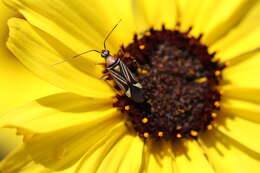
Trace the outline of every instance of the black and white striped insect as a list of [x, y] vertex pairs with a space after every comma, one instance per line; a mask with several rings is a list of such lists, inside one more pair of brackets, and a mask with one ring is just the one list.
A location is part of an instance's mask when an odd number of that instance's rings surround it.
[[106, 68], [108, 72], [109, 73], [104, 74], [101, 78], [103, 78], [103, 76], [111, 75], [111, 76], [119, 87], [120, 87], [120, 89], [124, 91], [126, 95], [134, 101], [139, 103], [144, 101], [144, 98], [141, 84], [138, 82], [136, 78], [126, 65], [119, 59], [117, 59], [109, 53], [109, 51], [105, 49], [106, 50], [102, 50], [102, 52], [101, 56], [105, 58], [106, 60]]
[[138, 103], [144, 102], [144, 96], [141, 84], [139, 83], [134, 75], [124, 63], [124, 62], [111, 55], [109, 50], [106, 47], [106, 42], [109, 37], [116, 27], [117, 27], [121, 20], [120, 20], [107, 35], [104, 41], [104, 48], [102, 51], [94, 50], [89, 50], [64, 60], [64, 61], [54, 64], [55, 65], [63, 63], [70, 60], [87, 53], [92, 52], [96, 52], [100, 53], [101, 57], [105, 58], [105, 63], [97, 63], [97, 65], [104, 65], [106, 68], [108, 72], [99, 78], [103, 79], [108, 76], [111, 76], [116, 83], [119, 87], [125, 94], [128, 97], [134, 101]]

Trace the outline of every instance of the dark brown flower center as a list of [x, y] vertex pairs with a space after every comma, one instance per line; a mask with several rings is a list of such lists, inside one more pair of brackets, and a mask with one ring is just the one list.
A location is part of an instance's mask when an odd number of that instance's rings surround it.
[[162, 30], [155, 30], [151, 29], [143, 34], [142, 38], [138, 38], [135, 34], [133, 43], [129, 44], [126, 48], [122, 47], [122, 51], [119, 51], [115, 56], [123, 61], [135, 75], [142, 86], [145, 96], [145, 103], [136, 103], [123, 94], [123, 96], [117, 95], [117, 100], [113, 105], [119, 108], [122, 112], [126, 112], [127, 120], [135, 130], [142, 138], [165, 139], [174, 139], [184, 137], [196, 137], [198, 133], [212, 127], [211, 123], [214, 118], [219, 107], [220, 95], [216, 88], [221, 78], [221, 71], [224, 66], [213, 60], [214, 54], [208, 54], [207, 46], [200, 44], [200, 38], [191, 37], [188, 33], [182, 33], [176, 30], [166, 30], [164, 26]]

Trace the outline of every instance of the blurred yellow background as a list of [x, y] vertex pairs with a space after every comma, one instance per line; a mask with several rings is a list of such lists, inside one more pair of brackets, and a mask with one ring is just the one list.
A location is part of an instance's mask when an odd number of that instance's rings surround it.
[[[61, 91], [61, 90], [43, 81], [35, 76], [26, 69], [17, 60], [7, 49], [5, 43], [8, 37], [8, 33], [7, 20], [12, 17], [20, 17], [15, 12], [8, 8], [0, 1], [0, 63], [0, 116], [6, 112], [17, 107], [25, 104], [35, 99]], [[15, 130], [3, 129], [0, 128], [0, 160], [9, 152], [13, 149], [20, 143], [21, 143], [21, 139], [15, 136]]]

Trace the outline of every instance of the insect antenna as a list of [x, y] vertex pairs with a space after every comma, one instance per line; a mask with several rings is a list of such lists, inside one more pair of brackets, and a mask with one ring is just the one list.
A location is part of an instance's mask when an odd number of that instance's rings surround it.
[[58, 62], [52, 65], [53, 66], [58, 65], [64, 63], [68, 61], [70, 61], [84, 54], [89, 53], [94, 51], [98, 53], [102, 53], [100, 51], [96, 50], [89, 50], [81, 53], [68, 58], [67, 58], [60, 62]]
[[109, 33], [108, 33], [104, 41], [104, 50], [106, 50], [106, 42], [109, 37], [111, 34], [116, 28], [122, 20], [121, 18]]

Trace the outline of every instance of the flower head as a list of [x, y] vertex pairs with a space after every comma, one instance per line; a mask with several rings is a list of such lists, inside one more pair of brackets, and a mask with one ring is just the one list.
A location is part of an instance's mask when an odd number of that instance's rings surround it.
[[[18, 129], [17, 133], [23, 136], [24, 144], [2, 162], [0, 168], [4, 172], [40, 171], [97, 172], [221, 172], [242, 172], [259, 169], [259, 116], [258, 105], [259, 83], [257, 79], [259, 60], [256, 59], [260, 49], [256, 38], [259, 34], [259, 25], [255, 20], [259, 14], [260, 2], [251, 0], [231, 1], [175, 1], [171, 0], [159, 1], [101, 1], [29, 0], [8, 0], [7, 4], [21, 13], [25, 19], [11, 18], [8, 23], [10, 30], [7, 46], [24, 65], [40, 77], [65, 90], [65, 92], [45, 97], [17, 109], [1, 118], [0, 126]], [[116, 59], [125, 64], [136, 78], [138, 82], [129, 81], [125, 83], [127, 89], [123, 92], [123, 87], [114, 79], [107, 82], [98, 79], [109, 68], [95, 65], [105, 60], [94, 54], [85, 54], [81, 57], [56, 66], [51, 65], [90, 49], [99, 50], [107, 33], [120, 18], [124, 20], [107, 41], [107, 48]], [[131, 98], [132, 94], [126, 94], [131, 84], [140, 86], [144, 95], [144, 101], [140, 103]], [[237, 167], [237, 161], [244, 161], [242, 167]]]

